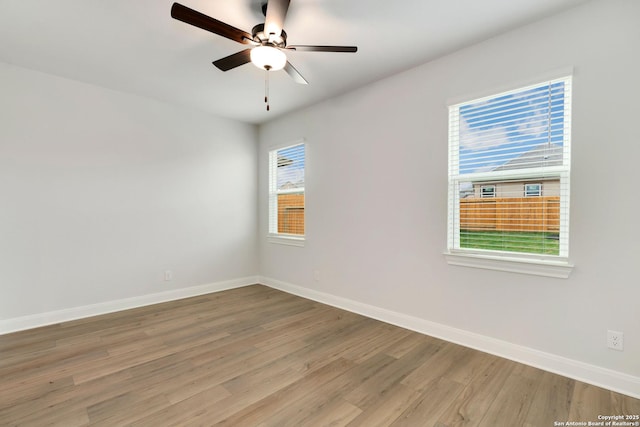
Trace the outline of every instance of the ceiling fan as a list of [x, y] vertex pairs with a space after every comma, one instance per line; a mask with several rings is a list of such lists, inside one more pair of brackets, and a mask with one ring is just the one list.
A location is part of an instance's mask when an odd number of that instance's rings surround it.
[[[291, 0], [268, 0], [261, 8], [265, 17], [265, 22], [254, 26], [251, 34], [178, 3], [173, 3], [170, 14], [173, 18], [229, 39], [252, 47], [212, 62], [221, 71], [227, 71], [250, 62], [267, 72], [283, 69], [299, 84], [309, 84], [287, 59], [285, 51], [343, 52], [352, 53], [357, 52], [357, 46], [296, 45], [287, 46], [287, 34], [283, 28], [284, 23], [289, 6]], [[268, 94], [264, 99], [268, 105]], [[266, 89], [268, 93], [268, 79]]]

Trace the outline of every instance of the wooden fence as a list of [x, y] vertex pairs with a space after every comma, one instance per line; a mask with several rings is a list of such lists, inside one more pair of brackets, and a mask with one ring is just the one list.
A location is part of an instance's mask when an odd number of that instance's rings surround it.
[[283, 233], [300, 235], [304, 235], [304, 221], [305, 217], [304, 212], [304, 194], [278, 194], [278, 233]]
[[[466, 198], [460, 200], [460, 229], [472, 231], [520, 231], [543, 232], [559, 232], [560, 216], [560, 198], [556, 196], [544, 197], [500, 198]], [[278, 232], [299, 235], [304, 235], [305, 230], [304, 199], [304, 194], [279, 194], [278, 199]]]
[[560, 198], [556, 196], [544, 197], [500, 198], [466, 198], [460, 200], [460, 229], [471, 231], [487, 231], [491, 230], [502, 231], [558, 232], [560, 223]]

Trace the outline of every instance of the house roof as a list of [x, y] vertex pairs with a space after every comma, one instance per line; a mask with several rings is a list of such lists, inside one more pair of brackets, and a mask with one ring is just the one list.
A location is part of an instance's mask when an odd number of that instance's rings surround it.
[[501, 171], [519, 169], [525, 167], [530, 168], [546, 166], [558, 166], [563, 164], [563, 147], [557, 144], [551, 143], [545, 143], [539, 145], [502, 165], [495, 168], [493, 171]]

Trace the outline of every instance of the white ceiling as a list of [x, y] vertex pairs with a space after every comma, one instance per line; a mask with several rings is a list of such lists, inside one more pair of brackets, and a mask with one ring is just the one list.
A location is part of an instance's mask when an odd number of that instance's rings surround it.
[[[210, 63], [247, 47], [170, 18], [171, 0], [0, 0], [0, 61], [117, 90], [141, 95], [206, 111], [221, 116], [252, 123], [262, 123], [294, 109], [311, 104], [433, 59], [516, 27], [577, 5], [585, 0], [292, 0], [284, 27], [288, 35], [288, 44], [358, 45], [358, 53], [288, 52], [289, 60], [311, 84], [307, 86], [294, 83], [283, 70], [271, 73], [271, 112], [266, 111], [264, 101], [264, 72], [249, 64], [224, 73]], [[260, 10], [260, 0], [179, 0], [182, 4], [248, 32], [264, 19]]]

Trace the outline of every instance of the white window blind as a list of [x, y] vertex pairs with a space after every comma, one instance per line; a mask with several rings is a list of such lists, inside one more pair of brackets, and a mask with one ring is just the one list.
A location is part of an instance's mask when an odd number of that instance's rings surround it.
[[476, 254], [547, 257], [568, 257], [571, 96], [571, 76], [535, 85], [455, 105], [449, 106], [449, 192], [448, 243], [450, 252], [464, 252]]
[[304, 142], [275, 150], [269, 151], [269, 234], [278, 236], [303, 237], [305, 233], [305, 147]]

